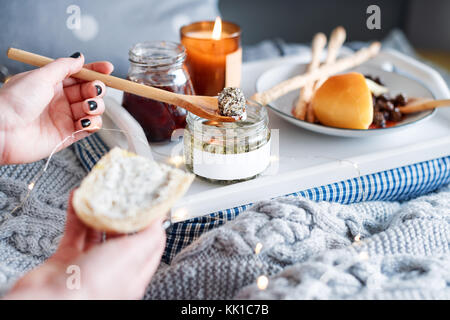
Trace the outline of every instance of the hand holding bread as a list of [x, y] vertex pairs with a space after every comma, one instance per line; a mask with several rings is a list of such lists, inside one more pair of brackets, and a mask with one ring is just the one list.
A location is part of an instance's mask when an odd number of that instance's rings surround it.
[[[165, 232], [161, 225], [161, 219], [156, 219], [144, 230], [132, 235], [116, 236], [102, 243], [102, 233], [86, 226], [75, 214], [72, 204], [73, 192], [69, 200], [64, 234], [54, 255], [38, 267], [28, 273], [16, 282], [14, 286], [3, 298], [8, 299], [83, 299], [141, 299], [150, 280], [158, 267], [165, 245]], [[77, 282], [77, 274], [82, 276]]]
[[74, 193], [73, 204], [76, 213], [83, 222], [92, 228], [97, 230], [114, 233], [130, 233], [145, 229], [153, 220], [166, 216], [175, 202], [184, 195], [194, 179], [193, 175], [167, 165], [157, 163], [151, 160], [118, 148], [114, 148], [99, 161]]

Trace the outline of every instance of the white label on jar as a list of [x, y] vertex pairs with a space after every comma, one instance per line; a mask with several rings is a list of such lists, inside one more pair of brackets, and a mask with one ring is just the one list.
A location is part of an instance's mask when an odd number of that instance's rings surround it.
[[255, 150], [248, 152], [236, 154], [216, 154], [207, 152], [194, 148], [193, 153], [193, 170], [195, 174], [206, 178], [218, 180], [224, 180], [245, 179], [257, 175], [266, 169], [270, 162], [270, 140], [265, 145]]

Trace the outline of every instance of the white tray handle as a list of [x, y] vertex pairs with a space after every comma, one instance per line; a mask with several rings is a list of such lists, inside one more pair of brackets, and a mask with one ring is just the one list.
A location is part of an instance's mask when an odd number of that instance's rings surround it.
[[384, 49], [381, 53], [370, 62], [375, 63], [381, 66], [387, 61], [393, 65], [397, 69], [408, 74], [424, 84], [429, 88], [437, 99], [448, 99], [450, 96], [449, 90], [447, 85], [439, 73], [430, 67], [410, 57], [392, 49]]
[[103, 116], [104, 126], [105, 129], [118, 129], [127, 132], [127, 134], [111, 130], [100, 130], [99, 134], [101, 137], [110, 148], [116, 146], [125, 147], [124, 145], [123, 137], [126, 137], [126, 146], [129, 151], [148, 158], [153, 159], [152, 152], [142, 128], [136, 120], [113, 98], [109, 97], [104, 97], [106, 109]]

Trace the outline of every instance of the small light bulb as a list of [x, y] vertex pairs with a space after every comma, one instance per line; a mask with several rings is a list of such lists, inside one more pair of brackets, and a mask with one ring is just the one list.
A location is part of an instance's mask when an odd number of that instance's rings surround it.
[[268, 287], [269, 281], [269, 279], [264, 275], [257, 277], [257, 285], [259, 290], [264, 290]]
[[174, 222], [181, 221], [185, 220], [185, 219], [188, 215], [188, 213], [186, 209], [184, 208], [180, 208], [173, 213], [172, 217]]
[[178, 155], [176, 156], [170, 157], [168, 161], [175, 166], [178, 167], [182, 164], [184, 163], [184, 158], [182, 156]]
[[358, 234], [354, 237], [354, 241], [356, 242], [360, 242], [361, 240], [361, 236], [362, 235]]
[[32, 182], [28, 185], [28, 188], [30, 191], [34, 188], [35, 184], [36, 183]]
[[359, 253], [359, 256], [360, 260], [361, 260], [365, 261], [369, 259], [369, 254], [365, 251], [363, 251]]
[[257, 243], [255, 249], [255, 254], [258, 255], [260, 253], [263, 246], [261, 243]]

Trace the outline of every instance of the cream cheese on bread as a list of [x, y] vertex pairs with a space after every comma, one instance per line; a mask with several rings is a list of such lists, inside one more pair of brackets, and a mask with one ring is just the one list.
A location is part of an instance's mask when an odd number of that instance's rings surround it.
[[[75, 210], [82, 220], [91, 224], [93, 219], [97, 221], [93, 223], [98, 229], [110, 229], [120, 232], [129, 232], [132, 227], [121, 230], [120, 220], [127, 222], [140, 220], [148, 211], [163, 210], [168, 210], [166, 204], [170, 203], [169, 207], [185, 192], [193, 179], [192, 175], [181, 170], [128, 152], [119, 148], [114, 148], [97, 163], [75, 192], [73, 202]], [[119, 227], [107, 228], [112, 222]], [[99, 222], [107, 226], [95, 225]]]

